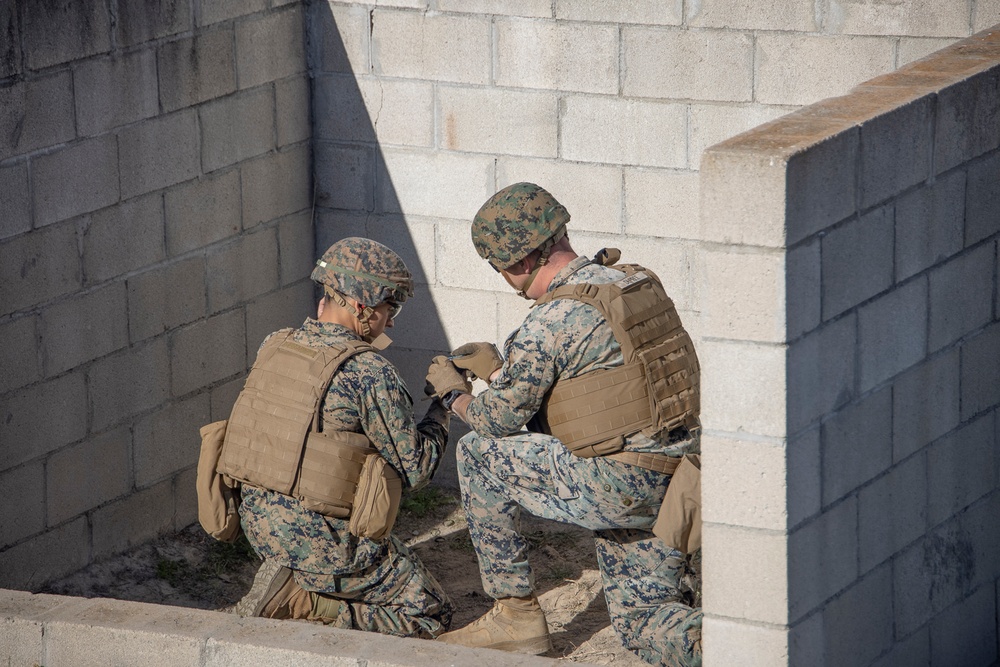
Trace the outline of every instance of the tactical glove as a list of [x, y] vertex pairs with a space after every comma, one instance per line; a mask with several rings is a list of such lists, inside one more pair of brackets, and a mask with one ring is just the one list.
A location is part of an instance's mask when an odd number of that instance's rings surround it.
[[486, 342], [474, 342], [462, 345], [451, 352], [450, 358], [456, 367], [471, 371], [475, 377], [483, 380], [488, 383], [492, 374], [503, 365], [503, 359], [494, 344]]
[[428, 369], [424, 391], [429, 396], [443, 398], [452, 391], [471, 394], [471, 384], [465, 377], [463, 372], [456, 368], [454, 364], [444, 355], [439, 355], [434, 357]]

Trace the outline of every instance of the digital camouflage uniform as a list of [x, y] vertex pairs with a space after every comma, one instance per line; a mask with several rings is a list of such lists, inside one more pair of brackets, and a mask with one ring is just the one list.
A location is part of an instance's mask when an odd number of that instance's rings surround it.
[[[669, 476], [606, 458], [582, 458], [571, 453], [556, 437], [524, 431], [555, 380], [622, 365], [623, 355], [609, 325], [596, 309], [572, 299], [559, 299], [533, 308], [523, 324], [505, 341], [505, 365], [486, 391], [475, 398], [468, 409], [468, 421], [474, 432], [460, 439], [457, 456], [463, 501], [486, 592], [495, 598], [531, 595], [535, 584], [527, 556], [527, 543], [518, 531], [521, 507], [535, 515], [594, 529], [597, 556], [612, 622], [625, 646], [650, 663], [668, 665], [700, 665], [701, 610], [694, 607], [697, 583], [682, 554], [666, 546], [650, 532], [669, 481]], [[549, 291], [563, 284], [615, 282], [624, 276], [619, 270], [594, 264], [581, 256], [562, 268], [550, 283]], [[698, 440], [688, 437], [673, 443], [638, 434], [626, 439], [626, 450], [680, 456], [698, 451]]]

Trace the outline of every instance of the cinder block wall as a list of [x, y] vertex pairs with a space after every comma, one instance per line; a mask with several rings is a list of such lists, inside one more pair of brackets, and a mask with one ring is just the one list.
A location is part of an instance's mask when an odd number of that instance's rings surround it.
[[712, 147], [705, 153], [702, 168], [702, 227], [719, 245], [705, 257], [711, 270], [702, 307], [705, 437], [704, 442], [706, 665], [993, 665], [997, 659], [1000, 558], [1000, 276], [1000, 25], [908, 66]]
[[137, 2], [118, 0], [29, 0], [0, 3], [0, 342], [0, 586], [28, 588], [196, 520], [193, 488], [198, 426], [227, 415], [256, 347], [268, 331], [301, 321], [313, 297], [307, 277], [315, 248], [311, 223], [310, 118], [302, 6], [277, 0]]

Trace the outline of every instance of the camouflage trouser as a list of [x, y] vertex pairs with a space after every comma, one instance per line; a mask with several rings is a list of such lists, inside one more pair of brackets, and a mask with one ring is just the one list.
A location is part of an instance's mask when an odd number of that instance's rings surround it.
[[292, 497], [244, 485], [241, 522], [251, 545], [262, 558], [274, 559], [293, 570], [295, 579], [303, 589], [341, 600], [349, 604], [352, 628], [400, 636], [434, 638], [448, 629], [453, 611], [452, 603], [440, 585], [411, 550], [393, 535], [379, 542], [355, 538], [348, 533], [346, 521], [327, 518], [303, 508]]
[[670, 548], [649, 533], [670, 478], [658, 473], [603, 458], [583, 459], [572, 454], [554, 437], [533, 433], [520, 433], [500, 439], [482, 438], [472, 432], [459, 440], [457, 455], [459, 479], [472, 542], [476, 550], [485, 591], [494, 598], [530, 595], [534, 589], [534, 577], [527, 557], [528, 543], [519, 531], [521, 507], [537, 516], [578, 525], [594, 530], [597, 557], [612, 623], [624, 645], [649, 663], [667, 665], [701, 665], [701, 609], [692, 607], [695, 584], [682, 553]]

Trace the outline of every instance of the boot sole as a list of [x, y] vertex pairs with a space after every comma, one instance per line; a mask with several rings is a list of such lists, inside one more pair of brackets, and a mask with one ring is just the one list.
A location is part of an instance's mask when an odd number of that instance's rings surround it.
[[552, 650], [552, 645], [550, 636], [546, 636], [524, 640], [517, 640], [498, 642], [484, 647], [487, 648], [509, 652], [533, 655], [542, 655]]

